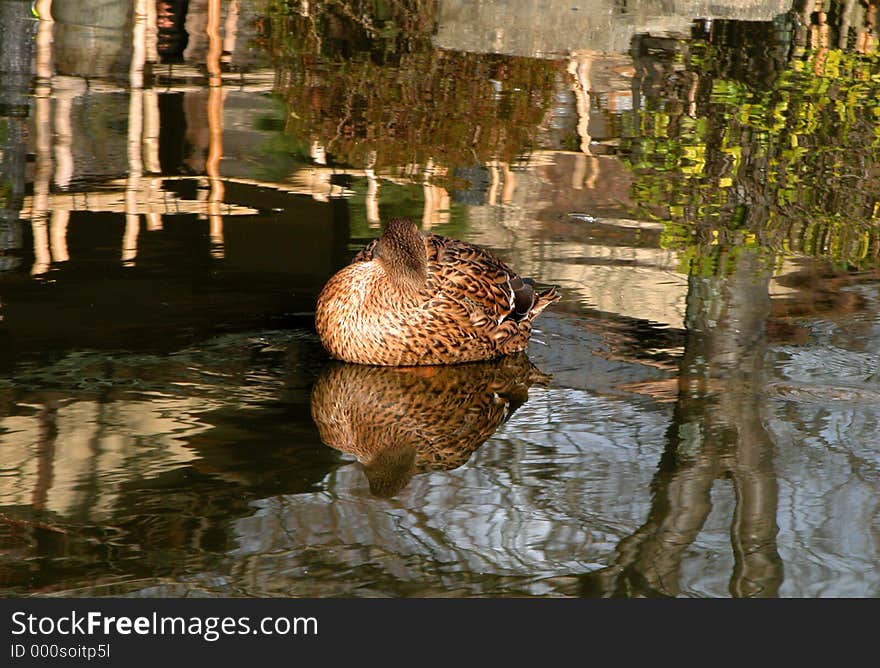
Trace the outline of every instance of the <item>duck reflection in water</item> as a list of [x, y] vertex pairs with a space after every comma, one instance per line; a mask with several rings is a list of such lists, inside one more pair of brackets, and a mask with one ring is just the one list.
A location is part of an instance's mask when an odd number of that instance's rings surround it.
[[462, 465], [528, 397], [528, 389], [535, 384], [546, 384], [551, 378], [532, 365], [524, 352], [491, 361], [448, 366], [398, 367], [363, 366], [335, 362], [326, 367], [317, 380], [311, 395], [311, 411], [323, 443], [352, 455], [363, 465], [372, 495], [390, 498], [403, 490], [414, 474], [436, 470], [452, 470]]

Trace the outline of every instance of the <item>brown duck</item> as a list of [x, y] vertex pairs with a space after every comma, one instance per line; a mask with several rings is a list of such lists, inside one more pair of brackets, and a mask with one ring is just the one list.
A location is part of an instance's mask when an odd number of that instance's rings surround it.
[[410, 220], [396, 219], [388, 223], [380, 238], [371, 242], [352, 261], [329, 280], [318, 297], [316, 313], [316, 327], [323, 345], [333, 357], [347, 362], [392, 366], [433, 365], [487, 360], [526, 349], [533, 319], [560, 297], [555, 287], [536, 292], [532, 280], [522, 278], [503, 262], [484, 248], [438, 235], [423, 235]]
[[311, 398], [312, 417], [325, 444], [356, 457], [363, 466], [372, 494], [385, 497], [394, 495], [405, 487], [414, 474], [454, 469], [464, 464], [470, 457], [528, 397], [529, 388], [535, 384], [546, 385], [551, 377], [536, 370], [523, 352], [491, 361], [471, 364], [398, 368], [332, 363], [325, 368], [313, 387]]

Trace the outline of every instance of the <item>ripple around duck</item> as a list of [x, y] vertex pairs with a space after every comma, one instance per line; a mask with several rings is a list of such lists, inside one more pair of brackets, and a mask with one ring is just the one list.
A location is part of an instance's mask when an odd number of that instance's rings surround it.
[[835, 402], [876, 405], [880, 402], [880, 389], [876, 389], [865, 387], [819, 384], [813, 379], [810, 383], [794, 383], [774, 382], [766, 385], [766, 391], [769, 396], [800, 403], [816, 403]]
[[[670, 442], [674, 405], [636, 398], [616, 388], [624, 381], [661, 377], [669, 373], [631, 361], [612, 361], [595, 353], [609, 350], [608, 326], [582, 329], [582, 320], [549, 314], [542, 326], [553, 344], [532, 354], [541, 371], [554, 373], [547, 387], [531, 387], [527, 401], [457, 469], [419, 472], [396, 498], [385, 500], [370, 496], [362, 465], [341, 458], [315, 440], [301, 444], [308, 416], [292, 410], [308, 403], [308, 385], [324, 361], [309, 333], [262, 333], [225, 337], [169, 356], [131, 355], [108, 356], [83, 354], [59, 361], [56, 368], [25, 369], [14, 381], [31, 394], [45, 384], [86, 395], [93, 391], [76, 387], [79, 369], [102, 368], [106, 383], [141, 376], [146, 384], [135, 391], [124, 383], [116, 389], [151, 405], [153, 414], [174, 414], [188, 426], [175, 432], [189, 458], [175, 462], [163, 455], [151, 464], [149, 447], [138, 447], [139, 482], [126, 478], [131, 462], [123, 459], [104, 473], [106, 513], [93, 517], [110, 528], [120, 523], [119, 504], [164, 511], [149, 519], [126, 512], [133, 538], [141, 531], [158, 538], [171, 528], [173, 497], [203, 484], [206, 499], [228, 493], [240, 498], [236, 512], [223, 512], [220, 523], [233, 542], [187, 557], [194, 564], [188, 576], [144, 580], [134, 572], [130, 580], [96, 585], [95, 593], [209, 595], [441, 595], [550, 595], [577, 593], [577, 577], [614, 566], [621, 544], [650, 524], [655, 486]], [[785, 565], [784, 594], [845, 595], [877, 587], [876, 575], [868, 565], [877, 549], [870, 536], [877, 521], [877, 403], [874, 391], [776, 380], [769, 385], [766, 424], [774, 444], [774, 472], [779, 482], [778, 540]], [[727, 596], [731, 562], [729, 539], [736, 501], [729, 485], [713, 493], [713, 510], [702, 532], [683, 554], [680, 585], [684, 596]], [[271, 430], [273, 444], [289, 432], [291, 445], [275, 445], [264, 454], [252, 444], [245, 461], [228, 443], [258, 444], [260, 429]], [[268, 483], [261, 468], [274, 457], [292, 458], [279, 483]], [[104, 424], [118, 431], [133, 421], [104, 414]], [[40, 411], [21, 405], [21, 417], [28, 421]], [[192, 478], [178, 489], [171, 474]], [[179, 400], [198, 401], [192, 408], [174, 407]], [[792, 348], [779, 356], [787, 362], [800, 350]], [[316, 476], [312, 481], [293, 482], [310, 471]], [[180, 551], [159, 549], [166, 559]], [[843, 356], [851, 369], [855, 357]], [[59, 477], [57, 494], [66, 488]]]
[[851, 384], [873, 387], [880, 392], [880, 360], [874, 352], [864, 352], [832, 345], [821, 341], [805, 347], [786, 346], [778, 348], [777, 352], [781, 357], [776, 366], [778, 373], [788, 380], [802, 382], [813, 382], [818, 385], [827, 382], [833, 385], [842, 385]]

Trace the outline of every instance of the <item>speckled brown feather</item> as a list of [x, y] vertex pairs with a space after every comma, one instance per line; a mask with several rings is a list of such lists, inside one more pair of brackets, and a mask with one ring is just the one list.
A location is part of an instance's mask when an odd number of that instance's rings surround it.
[[[444, 364], [484, 360], [524, 350], [530, 337], [532, 320], [560, 296], [555, 287], [537, 293], [508, 266], [490, 252], [478, 246], [437, 235], [422, 236], [410, 221], [395, 220], [390, 222], [381, 238], [370, 243], [345, 267], [330, 279], [319, 297], [316, 312], [316, 325], [321, 341], [333, 357], [350, 362], [391, 366]], [[418, 272], [408, 269], [414, 255], [423, 253], [426, 263]], [[530, 296], [530, 308], [520, 314], [515, 307]]]
[[311, 400], [312, 415], [324, 444], [353, 455], [362, 463], [374, 494], [388, 496], [402, 489], [413, 475], [424, 471], [453, 469], [464, 464], [475, 450], [527, 399], [529, 386], [550, 380], [531, 364], [524, 352], [488, 362], [459, 365], [396, 368], [332, 363], [320, 375], [313, 388]]

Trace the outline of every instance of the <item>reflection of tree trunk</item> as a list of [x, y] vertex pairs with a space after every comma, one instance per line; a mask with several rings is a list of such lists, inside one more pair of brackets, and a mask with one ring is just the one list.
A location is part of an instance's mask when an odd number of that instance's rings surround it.
[[39, 416], [39, 435], [35, 455], [37, 463], [37, 471], [36, 480], [32, 494], [31, 506], [36, 510], [46, 510], [49, 492], [53, 486], [55, 461], [55, 447], [58, 430], [57, 419], [57, 408], [51, 400], [43, 408]]
[[687, 345], [680, 377], [685, 401], [692, 381], [709, 380], [708, 392], [717, 398], [695, 414], [705, 421], [707, 434], [723, 448], [722, 471], [732, 477], [736, 494], [736, 509], [731, 531], [735, 563], [729, 591], [736, 596], [772, 596], [777, 594], [782, 578], [782, 565], [775, 545], [778, 492], [772, 460], [772, 440], [764, 427], [763, 410], [765, 399], [762, 395], [766, 349], [766, 323], [770, 312], [769, 283], [771, 270], [766, 254], [744, 250], [733, 259], [733, 273], [727, 278], [698, 279], [703, 295], [692, 308], [688, 307], [688, 328], [695, 345]]
[[[0, 90], [0, 251], [20, 248], [22, 236], [19, 215], [23, 205], [25, 186], [25, 167], [27, 155], [26, 126], [31, 107], [29, 98], [34, 56], [34, 35], [36, 23], [30, 15], [30, 7], [28, 3], [5, 0], [0, 0], [0, 25], [4, 26], [4, 34], [0, 42], [0, 70], [3, 80]], [[0, 271], [11, 268], [17, 260], [7, 254], [0, 254]]]
[[772, 461], [772, 440], [763, 425], [763, 370], [766, 347], [765, 332], [770, 306], [768, 287], [771, 269], [762, 253], [741, 249], [741, 253], [728, 259], [723, 253], [719, 266], [733, 266], [729, 276], [690, 277], [686, 323], [688, 335], [680, 367], [678, 400], [669, 432], [667, 447], [654, 480], [652, 508], [645, 524], [619, 544], [616, 565], [584, 577], [584, 593], [611, 595], [677, 595], [680, 591], [679, 575], [683, 556], [697, 537], [711, 509], [710, 488], [719, 477], [729, 477], [734, 484], [736, 507], [730, 528], [735, 563], [729, 587], [733, 596], [775, 596], [782, 581], [782, 564], [775, 547], [778, 492]]

